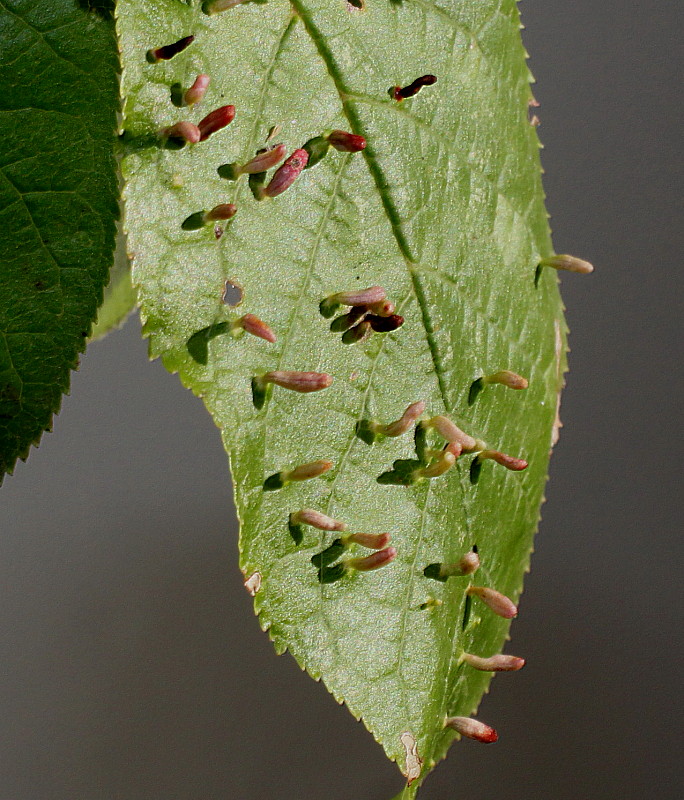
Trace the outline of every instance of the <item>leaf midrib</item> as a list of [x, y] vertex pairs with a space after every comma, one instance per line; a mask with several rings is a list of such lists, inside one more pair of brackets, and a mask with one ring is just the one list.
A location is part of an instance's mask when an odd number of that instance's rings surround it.
[[[415, 270], [419, 265], [413, 257], [391, 198], [384, 188], [384, 177], [381, 167], [366, 148], [363, 154], [379, 195], [400, 253], [407, 267], [416, 301], [421, 311], [423, 325], [438, 383], [442, 402], [448, 414], [451, 410], [439, 353], [434, 337], [434, 329], [420, 279]], [[308, 16], [299, 0], [291, 0], [292, 6], [296, 9], [334, 84], [344, 113], [354, 133], [361, 133], [357, 118], [345, 100], [346, 94], [334, 61], [326, 46], [320, 33]], [[401, 675], [401, 664], [405, 650], [406, 628], [409, 602], [415, 577], [415, 565], [421, 545], [427, 506], [431, 487], [429, 483], [421, 513], [421, 535], [417, 546], [402, 610], [402, 625], [397, 666], [397, 672]], [[456, 619], [451, 639], [451, 654], [444, 684], [440, 688], [440, 707], [444, 717], [447, 713], [448, 694], [447, 689], [455, 653], [458, 649], [460, 626]], [[461, 467], [457, 464], [463, 512], [467, 531], [471, 530], [465, 503], [464, 475]], [[422, 755], [424, 763], [434, 754], [436, 734], [429, 752]], [[404, 704], [408, 700], [404, 691]]]

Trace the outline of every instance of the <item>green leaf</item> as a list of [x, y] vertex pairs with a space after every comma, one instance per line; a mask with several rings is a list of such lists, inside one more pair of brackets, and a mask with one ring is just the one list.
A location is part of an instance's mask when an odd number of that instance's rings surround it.
[[122, 236], [117, 239], [117, 247], [109, 283], [105, 289], [102, 303], [97, 313], [97, 319], [91, 331], [90, 341], [97, 341], [105, 337], [108, 333], [121, 327], [135, 307], [137, 302], [136, 293], [132, 283], [130, 262], [125, 250], [125, 238]]
[[[518, 598], [542, 499], [564, 361], [564, 327], [556, 277], [547, 268], [535, 288], [535, 270], [541, 258], [552, 252], [541, 186], [537, 136], [527, 117], [531, 93], [514, 0], [368, 1], [363, 12], [341, 0], [247, 3], [213, 16], [176, 0], [120, 1], [118, 21], [124, 62], [127, 227], [144, 322], [152, 352], [205, 402], [220, 429], [231, 460], [241, 532], [241, 565], [261, 619], [279, 653], [288, 650], [367, 726], [404, 773], [423, 778], [455, 736], [443, 727], [446, 716], [472, 714], [491, 678], [459, 662], [463, 650], [485, 656], [500, 652], [510, 625], [464, 593], [471, 578], [426, 579], [423, 568], [437, 562], [453, 563], [476, 544], [483, 562], [475, 581]], [[446, 475], [409, 486], [383, 485], [376, 480], [398, 460], [400, 472], [416, 457], [412, 433], [368, 444], [356, 435], [356, 425], [366, 418], [388, 424], [419, 399], [427, 403], [427, 415], [446, 413], [465, 431], [531, 463], [526, 473], [511, 473], [487, 460], [476, 486], [469, 481], [470, 456], [463, 456]], [[234, 183], [218, 177], [219, 165], [250, 160], [276, 124], [289, 152], [330, 128], [352, 130], [369, 141], [362, 155], [331, 151], [276, 199], [256, 202], [244, 176]], [[301, 545], [289, 533], [289, 513], [309, 507], [346, 522], [349, 531], [391, 532], [398, 559], [376, 572], [335, 574], [323, 585], [311, 560], [340, 536], [305, 526]], [[320, 301], [333, 292], [382, 285], [406, 321], [402, 328], [347, 346], [319, 312]], [[171, 151], [154, 140], [158, 131], [182, 119], [195, 122], [225, 102], [236, 105], [236, 121], [206, 141]], [[261, 411], [252, 402], [251, 377], [276, 369], [324, 372], [335, 377], [332, 387], [305, 396], [277, 386], [269, 388]], [[180, 226], [190, 215], [228, 201], [239, 208], [219, 240], [211, 226], [190, 233]], [[322, 458], [335, 465], [321, 477], [264, 492], [264, 481], [275, 473]], [[200, 109], [179, 109], [171, 104], [171, 85], [188, 86], [199, 72], [213, 80]], [[511, 369], [531, 379], [522, 393], [499, 385], [486, 386], [471, 406], [468, 401], [472, 381], [501, 369]], [[269, 323], [278, 343], [230, 335], [230, 322], [249, 312]], [[150, 65], [145, 52], [194, 33], [195, 41], [172, 60]], [[387, 92], [430, 72], [438, 82], [399, 104]], [[239, 310], [222, 303], [225, 280], [241, 285], [244, 296]], [[198, 332], [205, 336], [202, 358], [195, 359]]]
[[77, 366], [100, 301], [112, 259], [118, 203], [114, 147], [118, 99], [116, 38], [107, 4], [90, 7], [71, 0], [1, 0], [0, 5], [0, 33], [3, 43], [0, 63], [0, 243], [3, 261], [0, 277], [0, 476], [13, 470], [17, 458], [25, 459], [30, 448], [51, 425], [51, 420], [69, 386], [69, 371]]

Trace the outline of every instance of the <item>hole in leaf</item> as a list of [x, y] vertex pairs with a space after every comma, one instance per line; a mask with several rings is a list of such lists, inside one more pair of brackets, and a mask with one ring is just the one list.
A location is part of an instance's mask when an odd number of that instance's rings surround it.
[[243, 302], [243, 289], [237, 282], [228, 279], [225, 284], [222, 299], [223, 303], [231, 307], [237, 307]]
[[365, 0], [347, 0], [347, 3], [351, 10], [351, 8], [359, 10], [365, 10]]

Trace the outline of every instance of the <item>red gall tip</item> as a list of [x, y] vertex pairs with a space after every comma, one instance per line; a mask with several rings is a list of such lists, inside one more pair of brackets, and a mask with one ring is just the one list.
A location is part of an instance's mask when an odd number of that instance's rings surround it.
[[235, 107], [232, 105], [225, 105], [211, 112], [200, 121], [198, 125], [200, 132], [200, 141], [204, 141], [214, 133], [222, 129], [232, 122], [235, 116]]
[[365, 137], [340, 130], [333, 130], [325, 137], [328, 141], [330, 145], [339, 151], [354, 153], [362, 151], [366, 146], [366, 142]]
[[498, 739], [498, 734], [493, 728], [477, 720], [466, 717], [453, 717], [446, 720], [445, 726], [451, 728], [462, 736], [484, 743], [495, 743]]
[[525, 659], [513, 656], [500, 654], [485, 658], [464, 652], [462, 656], [463, 661], [478, 670], [482, 671], [505, 672], [513, 672], [518, 671], [525, 666]]
[[444, 447], [444, 451], [452, 454], [456, 459], [459, 458], [463, 450], [462, 445], [458, 442], [450, 442]]
[[490, 459], [512, 471], [520, 471], [525, 470], [528, 466], [528, 462], [522, 459], [516, 458], [498, 451], [488, 450], [483, 450], [478, 455], [478, 459]]
[[187, 143], [196, 143], [200, 141], [201, 134], [199, 128], [195, 125], [187, 121], [181, 121], [167, 128], [163, 129], [161, 133], [162, 137], [167, 139], [171, 138], [181, 140]]
[[301, 149], [297, 149], [291, 155], [276, 172], [270, 182], [263, 191], [264, 196], [273, 198], [279, 195], [285, 191], [291, 186], [307, 164], [309, 156], [306, 150]]
[[346, 567], [360, 571], [372, 571], [383, 567], [389, 564], [396, 558], [397, 552], [396, 548], [389, 547], [382, 550], [377, 551], [366, 557], [350, 559], [344, 563]]
[[494, 613], [503, 618], [508, 619], [512, 619], [517, 616], [518, 612], [517, 606], [506, 596], [496, 590], [486, 587], [470, 586], [467, 590], [467, 594], [477, 597], [489, 607]]
[[368, 310], [371, 314], [382, 317], [388, 317], [394, 314], [395, 310], [395, 304], [388, 300], [382, 300], [368, 305]]
[[210, 83], [210, 76], [205, 74], [199, 74], [190, 88], [185, 93], [183, 97], [184, 104], [188, 106], [192, 106], [200, 102], [203, 98]]
[[276, 343], [277, 339], [274, 333], [268, 325], [256, 316], [252, 314], [246, 314], [238, 320], [238, 324], [248, 333], [272, 343]]
[[408, 406], [401, 418], [393, 422], [383, 426], [378, 426], [377, 431], [389, 437], [396, 437], [402, 435], [408, 431], [419, 417], [424, 413], [426, 406], [425, 401], [419, 401]]

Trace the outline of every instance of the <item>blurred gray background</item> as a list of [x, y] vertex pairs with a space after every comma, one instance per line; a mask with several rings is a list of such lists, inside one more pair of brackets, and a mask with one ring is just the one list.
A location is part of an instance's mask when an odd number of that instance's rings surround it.
[[[592, 277], [568, 276], [562, 286], [572, 333], [571, 371], [563, 405], [565, 429], [553, 461], [542, 527], [511, 650], [530, 659], [522, 674], [497, 678], [480, 714], [497, 726], [502, 739], [491, 748], [464, 741], [424, 786], [423, 800], [673, 800], [681, 798], [682, 532], [681, 443], [682, 351], [682, 15], [681, 2], [526, 0], [522, 7], [540, 111], [546, 184], [557, 249], [591, 259], [598, 267]], [[0, 800], [388, 800], [401, 786], [400, 776], [368, 734], [287, 656], [277, 659], [254, 617], [237, 568], [236, 536], [227, 466], [217, 432], [201, 404], [157, 363], [148, 365], [136, 318], [86, 355], [52, 433], [0, 491]]]

